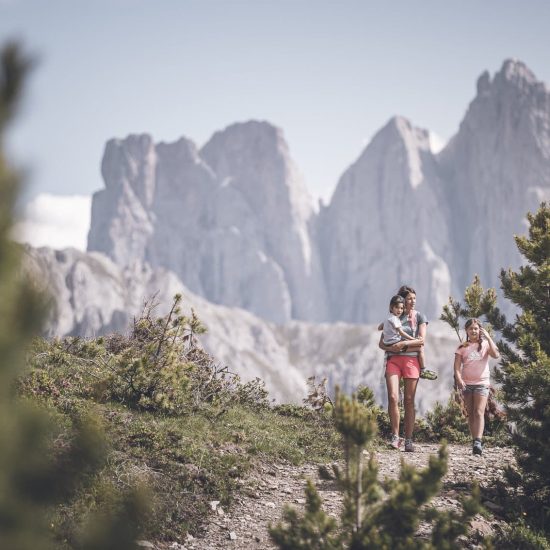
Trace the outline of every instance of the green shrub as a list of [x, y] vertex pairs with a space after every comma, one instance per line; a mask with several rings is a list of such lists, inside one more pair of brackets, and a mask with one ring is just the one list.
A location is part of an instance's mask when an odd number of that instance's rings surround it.
[[520, 521], [513, 523], [506, 528], [503, 533], [495, 538], [494, 543], [496, 548], [504, 550], [550, 550], [550, 543], [543, 533], [532, 530], [524, 521]]
[[446, 405], [436, 402], [432, 410], [427, 412], [425, 418], [428, 428], [428, 438], [431, 440], [437, 440], [444, 439], [450, 442], [463, 443], [469, 441], [470, 436], [467, 422], [466, 422], [460, 405], [453, 393], [450, 397]]
[[157, 410], [164, 413], [181, 413], [188, 401], [187, 389], [189, 381], [188, 374], [193, 367], [189, 358], [189, 352], [193, 345], [193, 334], [205, 331], [194, 314], [190, 319], [180, 314], [181, 295], [177, 295], [169, 312], [165, 317], [157, 318], [152, 315], [155, 304], [151, 301], [145, 306], [141, 316], [134, 322], [130, 336], [125, 342], [118, 338], [113, 342], [108, 341], [107, 346], [121, 347], [119, 352], [108, 357], [104, 364], [108, 377], [103, 383], [107, 388], [111, 398], [134, 408], [152, 411]]
[[[474, 487], [472, 497], [464, 500], [462, 513], [442, 512], [426, 505], [441, 489], [441, 480], [447, 470], [447, 453], [445, 444], [441, 447], [438, 457], [431, 456], [428, 468], [418, 471], [403, 461], [399, 479], [382, 483], [378, 480], [378, 468], [372, 452], [368, 461], [364, 462], [363, 451], [374, 444], [376, 432], [376, 422], [372, 411], [358, 402], [354, 396], [352, 400], [337, 393], [334, 411], [334, 423], [342, 437], [345, 460], [344, 469], [333, 466], [337, 481], [344, 493], [344, 506], [339, 522], [328, 516], [322, 509], [322, 502], [312, 482], [306, 484], [306, 510], [301, 514], [291, 507], [285, 509], [282, 522], [275, 526], [270, 526], [271, 539], [282, 549], [317, 549], [330, 550], [341, 549], [390, 548], [400, 549], [411, 548], [440, 549], [457, 547], [456, 539], [468, 531], [468, 522], [480, 509], [478, 488]], [[433, 527], [430, 541], [415, 538], [416, 531], [421, 521], [431, 522]]]
[[29, 375], [19, 381], [20, 394], [44, 400], [62, 409], [71, 406], [69, 402], [75, 399], [91, 399], [99, 403], [116, 402], [132, 409], [174, 415], [190, 414], [202, 410], [211, 415], [222, 415], [229, 405], [239, 404], [260, 409], [269, 407], [268, 395], [263, 381], [256, 379], [243, 383], [238, 375], [231, 373], [226, 366], [221, 366], [199, 346], [196, 336], [205, 330], [194, 312], [188, 317], [181, 315], [179, 307], [181, 297], [177, 295], [167, 316], [156, 318], [152, 313], [154, 306], [148, 302], [139, 318], [135, 320], [128, 335], [112, 334], [104, 338], [92, 339], [70, 337], [48, 341], [36, 339], [28, 360], [32, 367]]
[[[501, 269], [500, 279], [504, 295], [519, 311], [512, 323], [508, 321], [496, 305], [496, 294], [494, 290], [483, 291], [477, 276], [465, 294], [467, 309], [451, 299], [442, 316], [458, 332], [459, 316], [479, 317], [483, 314], [502, 337], [497, 343], [501, 356], [500, 364], [495, 373], [495, 380], [500, 383], [499, 394], [504, 403], [508, 422], [513, 426], [512, 441], [515, 448], [518, 471], [509, 470], [508, 479], [510, 487], [507, 497], [514, 497], [509, 504], [515, 514], [525, 514], [525, 522], [534, 529], [550, 535], [550, 453], [548, 442], [550, 435], [550, 313], [549, 291], [550, 287], [550, 205], [542, 203], [535, 214], [528, 213], [529, 236], [515, 236], [515, 242], [524, 259], [524, 264], [517, 271]], [[498, 434], [505, 433], [502, 415], [488, 407], [493, 419], [489, 418], [488, 428]], [[517, 533], [527, 533], [518, 528]]]
[[[26, 399], [18, 399], [16, 394], [17, 380], [25, 371], [25, 355], [33, 336], [39, 332], [47, 310], [47, 300], [27, 277], [21, 277], [21, 261], [22, 247], [11, 241], [14, 206], [19, 188], [19, 177], [6, 161], [3, 149], [5, 129], [15, 111], [26, 75], [31, 63], [16, 44], [9, 44], [0, 51], [0, 548], [21, 550], [59, 548], [63, 541], [56, 540], [50, 517], [53, 510], [72, 498], [90, 482], [105, 463], [106, 449], [101, 422], [91, 409], [70, 407], [71, 413], [64, 416], [53, 410], [50, 404], [63, 402], [63, 384], [70, 385], [72, 380], [55, 379], [50, 372], [32, 372], [27, 388], [19, 385], [20, 392], [31, 388]], [[122, 550], [133, 547], [138, 523], [135, 516], [127, 518], [126, 531], [118, 530], [117, 547]], [[100, 529], [106, 532], [110, 530], [117, 515], [132, 503], [131, 498], [98, 523]]]

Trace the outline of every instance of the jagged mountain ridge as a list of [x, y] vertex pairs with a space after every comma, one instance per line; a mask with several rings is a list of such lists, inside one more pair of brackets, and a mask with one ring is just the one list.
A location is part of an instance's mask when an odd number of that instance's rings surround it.
[[[261, 377], [277, 400], [296, 401], [304, 397], [306, 377], [315, 374], [352, 392], [360, 382], [371, 386], [382, 401], [381, 354], [377, 347], [379, 333], [366, 323], [384, 318], [389, 298], [404, 281], [418, 288], [418, 308], [434, 320], [450, 292], [458, 297], [475, 272], [480, 274], [485, 285], [496, 285], [499, 267], [520, 263], [511, 234], [523, 232], [525, 213], [550, 195], [550, 93], [522, 63], [507, 61], [493, 79], [485, 72], [478, 81], [478, 89], [457, 134], [438, 155], [430, 150], [428, 132], [414, 127], [403, 117], [392, 118], [341, 177], [330, 203], [315, 212], [280, 131], [264, 121], [236, 124], [217, 134], [201, 150], [185, 137], [173, 144], [155, 143], [149, 135], [134, 136], [108, 142], [101, 167], [106, 187], [94, 195], [88, 253], [27, 249], [27, 267], [55, 296], [57, 306], [49, 321], [49, 334], [91, 335], [125, 329], [130, 318], [140, 310], [143, 300], [158, 292], [162, 307], [167, 307], [176, 292], [182, 292], [211, 329], [204, 343], [217, 358], [246, 379]], [[449, 330], [432, 322], [427, 338], [428, 365], [440, 371], [440, 380], [418, 396], [419, 410], [426, 410], [436, 399], [446, 399], [452, 383], [452, 357], [456, 341]], [[317, 323], [324, 320], [347, 323]]]
[[293, 318], [320, 320], [328, 317], [319, 257], [311, 245], [309, 224], [314, 214], [307, 191], [290, 159], [280, 131], [266, 122], [236, 124], [217, 134], [199, 151], [191, 141], [184, 138], [173, 144], [154, 144], [149, 135], [131, 136], [124, 140], [109, 140], [101, 166], [106, 188], [94, 194], [88, 250], [105, 252], [117, 265], [126, 267], [145, 260], [153, 267], [173, 270], [191, 290], [213, 302], [246, 309], [266, 319], [281, 323]]
[[478, 80], [477, 92], [456, 135], [438, 155], [431, 151], [428, 131], [416, 128], [402, 116], [391, 119], [341, 177], [329, 204], [316, 212], [280, 130], [265, 122], [237, 123], [214, 135], [201, 150], [185, 137], [173, 144], [155, 144], [148, 134], [108, 141], [102, 165], [105, 188], [94, 195], [88, 249], [105, 253], [123, 268], [139, 261], [174, 271], [190, 290], [215, 303], [243, 308], [267, 320], [283, 324], [292, 319], [315, 321], [377, 322], [385, 315], [389, 298], [402, 283], [412, 284], [418, 290], [418, 307], [432, 318], [438, 316], [450, 293], [458, 296], [477, 272], [485, 286], [497, 286], [500, 267], [518, 267], [520, 260], [511, 235], [523, 232], [525, 214], [550, 195], [550, 92], [521, 62], [508, 60], [492, 79], [486, 71]]

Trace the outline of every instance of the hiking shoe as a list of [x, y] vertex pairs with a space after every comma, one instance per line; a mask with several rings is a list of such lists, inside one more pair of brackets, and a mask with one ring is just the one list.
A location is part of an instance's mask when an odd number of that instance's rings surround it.
[[439, 377], [438, 376], [434, 371], [427, 369], [422, 369], [420, 372], [420, 378], [423, 379], [431, 380], [435, 380]]
[[390, 437], [389, 446], [395, 449], [399, 449], [400, 445], [400, 439], [398, 435], [394, 434]]
[[405, 452], [414, 452], [414, 445], [412, 439], [405, 439], [405, 449], [404, 447]]
[[472, 453], [475, 455], [482, 455], [483, 446], [481, 441], [476, 439], [473, 443]]

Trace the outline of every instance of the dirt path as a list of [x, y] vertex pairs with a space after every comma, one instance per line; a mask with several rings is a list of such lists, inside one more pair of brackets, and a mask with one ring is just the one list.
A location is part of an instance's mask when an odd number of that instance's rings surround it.
[[[214, 503], [204, 536], [172, 544], [169, 548], [176, 550], [202, 550], [227, 548], [242, 549], [268, 549], [275, 548], [270, 540], [267, 529], [269, 523], [277, 523], [281, 518], [284, 505], [290, 504], [300, 509], [304, 504], [304, 478], [309, 477], [315, 480], [323, 501], [324, 509], [331, 515], [338, 516], [342, 499], [333, 481], [320, 480], [315, 466], [276, 465], [262, 468], [255, 472], [255, 477], [248, 480], [249, 490], [235, 504], [229, 512]], [[472, 456], [469, 446], [449, 445], [449, 469], [444, 481], [444, 488], [440, 496], [433, 502], [440, 507], [458, 509], [461, 484], [466, 484], [476, 479], [483, 487], [496, 478], [502, 478], [505, 467], [513, 461], [512, 449], [486, 447], [482, 457]], [[400, 469], [400, 456], [417, 467], [426, 467], [430, 454], [437, 454], [438, 446], [434, 444], [416, 444], [416, 453], [401, 453], [390, 449], [377, 451], [380, 476], [397, 477]], [[472, 527], [482, 535], [490, 534], [499, 528], [498, 507], [492, 503], [483, 502], [494, 514], [494, 519], [488, 520], [479, 516], [474, 519]]]

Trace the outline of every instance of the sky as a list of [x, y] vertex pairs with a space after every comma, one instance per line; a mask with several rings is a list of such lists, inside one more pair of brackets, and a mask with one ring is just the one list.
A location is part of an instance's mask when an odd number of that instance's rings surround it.
[[392, 116], [400, 115], [433, 132], [439, 144], [447, 141], [456, 131], [474, 94], [477, 77], [486, 69], [493, 75], [508, 57], [523, 60], [540, 80], [550, 83], [550, 2], [544, 0], [355, 1], [349, 0], [0, 0], [0, 44], [16, 38], [37, 60], [21, 110], [6, 142], [11, 156], [26, 172], [25, 214], [34, 225], [25, 230], [36, 238], [50, 230], [52, 220], [79, 224], [79, 230], [56, 232], [67, 236], [86, 231], [90, 216], [68, 216], [67, 201], [74, 197], [76, 211], [89, 210], [90, 195], [103, 187], [99, 166], [106, 140], [134, 133], [150, 133], [156, 141], [172, 142], [185, 135], [201, 147], [216, 132], [235, 122], [264, 119], [281, 128], [313, 198], [328, 201], [342, 173], [358, 157], [374, 135]]

